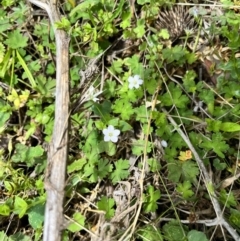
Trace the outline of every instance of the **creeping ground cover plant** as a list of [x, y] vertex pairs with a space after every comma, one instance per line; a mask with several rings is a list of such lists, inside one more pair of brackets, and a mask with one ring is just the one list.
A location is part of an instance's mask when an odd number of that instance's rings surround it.
[[[202, 1], [162, 1], [140, 0], [133, 1], [121, 0], [57, 1], [56, 7], [63, 17], [55, 23], [56, 29], [65, 31], [69, 39], [69, 93], [70, 99], [68, 116], [62, 118], [72, 126], [67, 131], [69, 135], [64, 195], [62, 240], [121, 240], [200, 241], [240, 240], [239, 183], [239, 153], [240, 115], [239, 54], [240, 50], [239, 29], [240, 25], [238, 3], [230, 0]], [[54, 114], [58, 106], [56, 86], [56, 51], [55, 36], [46, 12], [29, 2], [5, 0], [0, 3], [0, 183], [0, 240], [43, 240], [46, 198], [47, 159], [55, 121]]]

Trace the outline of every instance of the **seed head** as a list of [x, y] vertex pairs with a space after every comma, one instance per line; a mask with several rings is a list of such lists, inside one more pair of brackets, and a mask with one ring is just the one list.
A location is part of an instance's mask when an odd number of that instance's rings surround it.
[[191, 30], [196, 28], [194, 16], [190, 14], [188, 8], [184, 6], [176, 5], [178, 6], [174, 6], [170, 9], [164, 8], [159, 14], [157, 23], [160, 29], [167, 29], [170, 35], [170, 40], [174, 41], [185, 34], [186, 30]]

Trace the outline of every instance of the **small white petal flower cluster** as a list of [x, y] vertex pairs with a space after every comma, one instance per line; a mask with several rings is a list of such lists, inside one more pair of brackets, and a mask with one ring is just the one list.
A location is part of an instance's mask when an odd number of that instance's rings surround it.
[[109, 125], [108, 128], [104, 129], [103, 128], [104, 140], [106, 142], [113, 141], [111, 142], [116, 143], [118, 141], [118, 137], [120, 134], [120, 130], [116, 129], [111, 125]]
[[130, 76], [128, 79], [129, 85], [129, 89], [133, 89], [134, 88], [138, 89], [140, 86], [141, 85], [143, 84], [143, 80], [141, 79], [139, 75], [133, 75], [135, 76]]

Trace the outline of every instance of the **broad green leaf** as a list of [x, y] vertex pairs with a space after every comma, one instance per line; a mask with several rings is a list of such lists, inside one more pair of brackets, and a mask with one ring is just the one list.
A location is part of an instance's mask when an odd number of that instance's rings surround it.
[[196, 179], [196, 178], [199, 174], [199, 169], [197, 164], [195, 163], [197, 162], [191, 161], [187, 161], [183, 163], [182, 164], [182, 173], [184, 180], [187, 180], [191, 182], [192, 181]]
[[143, 19], [138, 19], [137, 22], [137, 27], [133, 29], [135, 30], [133, 30], [136, 34], [137, 38], [142, 38], [144, 36], [145, 32], [145, 20]]
[[143, 240], [162, 241], [163, 241], [163, 238], [161, 234], [160, 228], [155, 227], [154, 228], [152, 224], [147, 224], [147, 225], [140, 228], [139, 229], [137, 232], [140, 236], [139, 238], [143, 238]]
[[230, 122], [223, 122], [222, 124], [221, 122], [220, 129], [221, 130], [227, 132], [231, 132], [240, 131], [240, 125], [236, 123]]
[[15, 197], [14, 206], [14, 213], [19, 215], [19, 218], [22, 218], [25, 214], [27, 210], [28, 206], [28, 205], [25, 200], [24, 200], [21, 198], [17, 196]]
[[81, 170], [86, 163], [88, 161], [84, 158], [80, 158], [82, 159], [79, 159], [75, 161], [69, 165], [68, 164], [67, 171], [69, 173], [71, 173], [75, 171]]
[[184, 241], [186, 239], [186, 235], [187, 227], [183, 225], [179, 222], [175, 220], [173, 220], [164, 225], [162, 229], [163, 231], [164, 236], [167, 241]]
[[191, 230], [187, 235], [188, 241], [209, 241], [209, 239], [207, 239], [206, 235], [202, 232], [195, 230]]
[[170, 36], [168, 30], [166, 29], [161, 29], [160, 33], [158, 35], [164, 39], [169, 39]]
[[26, 235], [21, 232], [18, 232], [13, 235], [9, 236], [9, 237], [8, 241], [32, 241], [32, 237], [31, 239], [28, 235]]
[[25, 162], [29, 167], [35, 164], [35, 158], [41, 157], [43, 155], [44, 151], [42, 147], [41, 146], [29, 147], [25, 145], [18, 143], [15, 147], [15, 152], [12, 158], [12, 161], [17, 163], [20, 162]]
[[101, 210], [105, 211], [105, 217], [108, 221], [109, 220], [114, 216], [115, 210], [113, 207], [114, 207], [115, 203], [114, 199], [110, 198], [108, 198], [105, 196], [103, 196], [99, 202], [97, 202], [98, 209]]
[[115, 184], [119, 181], [128, 177], [130, 173], [129, 174], [129, 170], [130, 164], [128, 160], [123, 160], [121, 159], [119, 160], [115, 162], [114, 161], [115, 169], [111, 174], [111, 178], [114, 185]]
[[159, 190], [155, 190], [153, 186], [149, 185], [147, 189], [147, 191], [145, 195], [144, 193], [144, 198], [143, 205], [144, 211], [148, 213], [151, 212], [155, 212], [157, 209], [158, 208], [157, 201], [160, 199], [161, 195]]
[[69, 16], [71, 17], [76, 13], [80, 11], [84, 11], [97, 4], [101, 1], [99, 0], [86, 0], [84, 1], [79, 4], [74, 8], [71, 10], [73, 11], [71, 11]]
[[194, 195], [194, 193], [191, 189], [191, 183], [188, 181], [184, 181], [184, 183], [179, 183], [177, 186], [176, 190], [182, 195], [184, 199], [188, 199]]
[[42, 204], [38, 204], [34, 206], [29, 209], [27, 213], [28, 213], [28, 219], [30, 224], [34, 230], [35, 230], [42, 227], [42, 226], [44, 219], [44, 215], [45, 205]]
[[10, 211], [11, 211], [9, 206], [5, 204], [0, 204], [0, 215], [5, 216], [9, 216], [10, 215]]
[[112, 156], [116, 154], [116, 145], [114, 143], [110, 142], [101, 141], [98, 145], [99, 153], [101, 153], [106, 152], [108, 156]]
[[66, 228], [70, 231], [74, 233], [79, 231], [82, 230], [83, 226], [84, 228], [85, 222], [85, 218], [81, 213], [78, 212], [74, 213], [73, 217], [71, 218], [75, 221], [73, 222]]
[[9, 48], [14, 49], [23, 48], [27, 46], [27, 44], [28, 38], [21, 33], [19, 29], [18, 29], [11, 31], [7, 36], [7, 40], [5, 40], [4, 44], [8, 45]]

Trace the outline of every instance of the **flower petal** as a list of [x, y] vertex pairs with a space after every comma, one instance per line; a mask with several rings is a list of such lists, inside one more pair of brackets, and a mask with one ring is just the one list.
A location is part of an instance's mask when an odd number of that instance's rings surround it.
[[103, 129], [103, 131], [102, 131], [104, 135], [108, 135], [109, 133], [108, 129]]
[[120, 134], [120, 130], [116, 129], [115, 129], [113, 133], [114, 136], [119, 136]]
[[111, 137], [109, 135], [105, 135], [104, 137], [104, 141], [107, 142], [111, 140]]
[[118, 137], [116, 136], [112, 136], [111, 139], [112, 142], [116, 143], [118, 141]]
[[141, 79], [140, 78], [140, 76], [138, 75], [134, 75], [134, 79], [137, 80]]
[[138, 82], [140, 85], [143, 84], [143, 80], [141, 79], [139, 79]]
[[128, 79], [129, 84], [130, 83], [134, 81], [134, 79], [131, 75]]
[[115, 129], [114, 128], [112, 125], [109, 125], [108, 128], [108, 132], [114, 132]]

